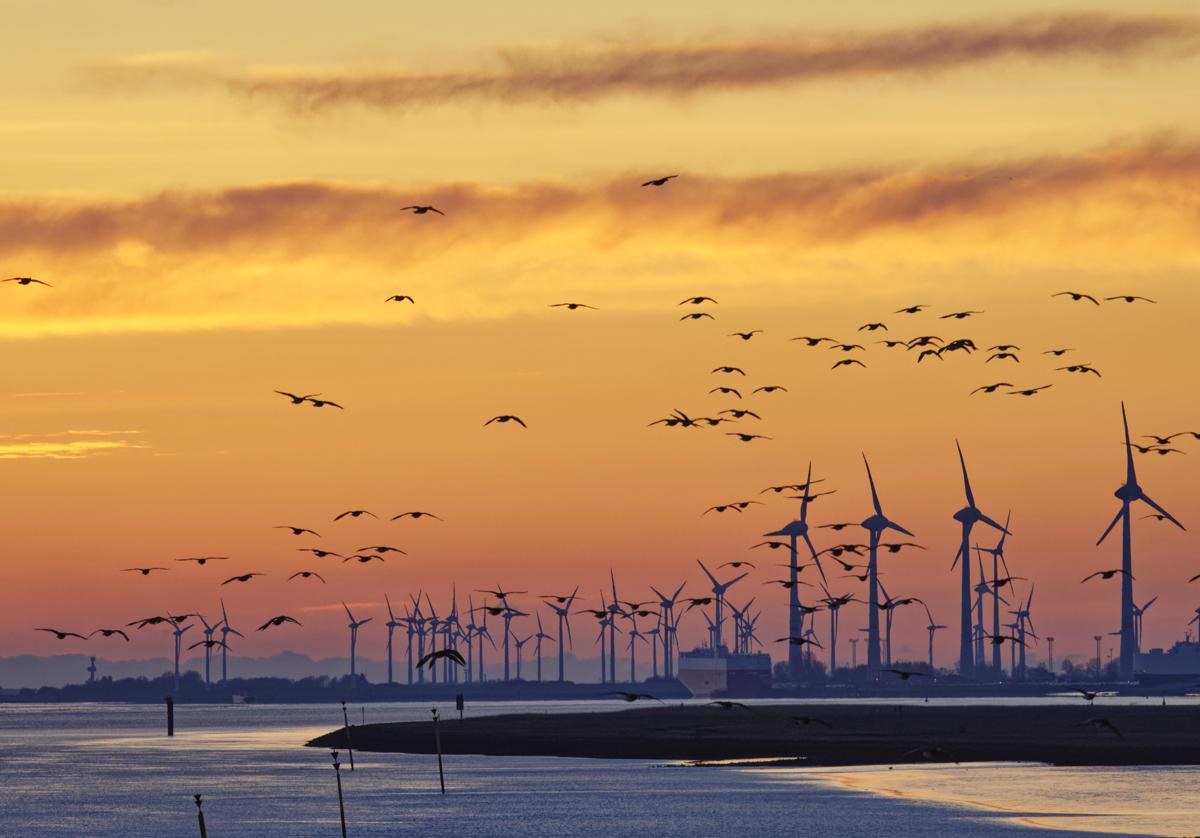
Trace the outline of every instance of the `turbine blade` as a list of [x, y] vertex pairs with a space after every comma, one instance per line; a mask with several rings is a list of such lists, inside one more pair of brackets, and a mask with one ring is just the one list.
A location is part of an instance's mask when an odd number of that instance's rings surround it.
[[882, 515], [881, 505], [877, 493], [868, 461], [864, 452], [863, 458], [868, 476], [874, 509], [876, 514]]
[[1126, 483], [1131, 486], [1136, 485], [1136, 476], [1128, 423], [1124, 401], [1121, 405], [1122, 418], [1123, 422], [1127, 455], [1127, 472]]
[[720, 584], [710, 571], [706, 568], [700, 560], [697, 560], [697, 562], [707, 576], [715, 587], [719, 587]]
[[1120, 520], [1122, 516], [1128, 514], [1128, 505], [1124, 503], [1110, 524], [1105, 530], [1096, 543], [1098, 545], [1102, 543], [1115, 526]]
[[821, 575], [823, 583], [827, 584], [828, 582], [827, 577], [819, 560], [819, 558], [811, 539], [806, 531], [802, 536], [809, 549], [813, 559]]
[[1141, 500], [1177, 526], [1182, 530], [1187, 530], [1184, 526], [1161, 506], [1143, 492], [1140, 497]]
[[964, 483], [965, 492], [967, 501], [969, 507], [975, 508], [975, 502], [967, 471], [965, 464], [965, 459], [960, 444], [956, 441], [956, 445], [958, 452]]
[[895, 530], [911, 537], [915, 537], [914, 534], [903, 527], [902, 526], [890, 521], [888, 521], [886, 528]]
[[1007, 529], [989, 517], [981, 513], [979, 521], [988, 525], [997, 530], [1002, 532], [1002, 534], [1007, 534]]

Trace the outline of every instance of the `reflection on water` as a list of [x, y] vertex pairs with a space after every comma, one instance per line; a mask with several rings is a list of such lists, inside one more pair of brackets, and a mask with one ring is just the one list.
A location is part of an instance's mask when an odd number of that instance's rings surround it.
[[[1185, 835], [1197, 832], [1200, 810], [1176, 791], [1200, 781], [1197, 769], [1072, 769], [1009, 765], [825, 770], [721, 767], [686, 768], [641, 761], [447, 756], [447, 797], [437, 794], [436, 762], [432, 757], [355, 753], [356, 772], [343, 767], [349, 834], [355, 838], [403, 835], [443, 836], [552, 835], [570, 838], [618, 832], [687, 837], [745, 832], [756, 837], [810, 833], [826, 836], [1029, 836], [1061, 834], [1060, 829], [1129, 834]], [[340, 706], [177, 706], [177, 736], [167, 739], [163, 707], [136, 705], [0, 705], [0, 835], [35, 835], [50, 838], [198, 835], [191, 794], [203, 793], [209, 835], [280, 838], [338, 835], [336, 789], [328, 751], [303, 748], [301, 743], [340, 724]], [[613, 702], [558, 702], [550, 703], [480, 703], [468, 707], [470, 714], [617, 709]], [[429, 705], [368, 705], [367, 722], [429, 718]], [[442, 705], [442, 716], [454, 719], [453, 708]]]

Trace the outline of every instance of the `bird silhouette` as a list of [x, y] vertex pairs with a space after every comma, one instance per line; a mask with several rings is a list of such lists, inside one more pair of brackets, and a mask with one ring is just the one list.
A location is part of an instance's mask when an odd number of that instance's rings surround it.
[[760, 547], [767, 547], [773, 550], [784, 548], [788, 548], [790, 546], [787, 542], [767, 540], [769, 541], [759, 542], [748, 549], [756, 549]]
[[960, 320], [971, 316], [985, 313], [984, 311], [974, 310], [966, 310], [962, 311], [954, 312], [939, 316], [939, 319], [955, 319]]
[[858, 350], [865, 351], [865, 347], [859, 344], [835, 343], [829, 347], [830, 350], [835, 351], [849, 352], [857, 349]]
[[837, 343], [833, 338], [824, 337], [799, 336], [788, 339], [792, 341], [804, 341], [808, 347], [812, 347], [816, 346], [823, 342]]
[[377, 560], [381, 562], [385, 561], [384, 556], [376, 553], [370, 554], [357, 554], [349, 556], [343, 558], [343, 563], [352, 561], [356, 561], [361, 564], [366, 564], [372, 561]]
[[1099, 693], [1080, 688], [1073, 688], [1074, 691], [1080, 694], [1082, 698], [1090, 704], [1098, 697]]
[[194, 649], [203, 645], [206, 649], [211, 649], [215, 647], [220, 647], [228, 649], [227, 645], [223, 640], [208, 639], [204, 640], [201, 640], [188, 646], [188, 650]]
[[735, 388], [727, 387], [722, 386], [710, 389], [709, 394], [717, 393], [725, 395], [733, 395], [739, 399], [743, 398], [740, 391]]
[[917, 363], [921, 363], [926, 357], [935, 357], [939, 360], [942, 360], [942, 349], [924, 349], [918, 354]]
[[290, 531], [292, 535], [299, 536], [305, 534], [311, 534], [317, 537], [321, 537], [319, 533], [307, 528], [288, 525], [277, 525], [272, 527], [276, 529], [285, 529]]
[[2, 280], [4, 282], [15, 282], [22, 286], [27, 286], [33, 284], [37, 284], [52, 288], [53, 286], [39, 279], [31, 277], [13, 277]]
[[1009, 344], [999, 344], [988, 347], [988, 351], [997, 351], [1002, 352], [1015, 350], [1020, 352], [1020, 346]]
[[498, 423], [505, 424], [510, 422], [514, 422], [527, 429], [526, 423], [519, 417], [514, 415], [499, 415], [490, 419], [484, 423], [484, 428], [485, 427], [493, 423]]
[[1048, 355], [1052, 355], [1056, 357], [1060, 357], [1066, 353], [1074, 350], [1071, 348], [1057, 348], [1043, 351], [1042, 354]]
[[403, 555], [408, 555], [404, 550], [390, 546], [384, 545], [372, 545], [374, 546], [369, 546], [358, 548], [358, 553], [373, 552], [380, 554], [385, 554], [391, 552], [399, 553]]
[[122, 569], [122, 572], [137, 572], [144, 576], [149, 576], [152, 572], [159, 571], [165, 571], [168, 569], [164, 567], [134, 567]]
[[788, 392], [786, 387], [778, 385], [768, 385], [755, 388], [752, 392], [752, 394], [761, 392], [767, 394], [771, 394], [777, 392]]
[[756, 335], [764, 331], [760, 329], [758, 329], [745, 332], [738, 332], [730, 333], [728, 336], [740, 338], [744, 341], [748, 341]]
[[298, 578], [308, 579], [311, 578], [315, 578], [323, 583], [327, 581], [319, 574], [312, 571], [299, 571], [288, 577], [288, 581]]
[[47, 632], [53, 634], [60, 641], [68, 637], [73, 637], [85, 640], [88, 638], [83, 635], [75, 632], [59, 630], [52, 628], [36, 628], [35, 631]]
[[260, 632], [264, 631], [271, 627], [276, 627], [281, 626], [286, 623], [291, 623], [301, 627], [303, 625], [300, 621], [288, 615], [278, 615], [268, 620], [255, 630]]
[[368, 515], [373, 518], [379, 518], [374, 513], [364, 509], [352, 509], [339, 514], [333, 519], [335, 522], [347, 517], [355, 518], [359, 518], [364, 515]]
[[746, 566], [756, 569], [756, 565], [748, 561], [741, 560], [739, 561], [728, 561], [721, 564], [717, 567], [730, 567], [736, 569]]
[[770, 440], [774, 438], [756, 434], [751, 434], [735, 432], [726, 432], [726, 435], [737, 437], [741, 442], [750, 442], [757, 439]]
[[1115, 295], [1117, 296], [1104, 297], [1105, 301], [1123, 301], [1127, 303], [1132, 303], [1136, 301], [1142, 301], [1153, 304], [1157, 302], [1156, 301], [1143, 296], [1133, 295]]
[[871, 322], [858, 327], [857, 331], [876, 331], [881, 329], [887, 331], [888, 331], [888, 327], [883, 322]]
[[857, 523], [847, 522], [838, 522], [838, 523], [818, 525], [818, 528], [823, 528], [830, 529], [834, 531], [840, 531], [852, 526], [857, 526]]
[[389, 302], [393, 301], [398, 302], [402, 302], [407, 301], [415, 305], [415, 301], [411, 295], [407, 295], [396, 294], [386, 298], [385, 302]]
[[423, 215], [432, 212], [444, 216], [445, 213], [433, 206], [425, 205], [411, 205], [401, 208], [401, 211], [408, 210], [412, 210], [415, 215]]
[[319, 558], [333, 557], [340, 558], [344, 558], [344, 556], [336, 552], [314, 548], [297, 548], [297, 551], [302, 552], [309, 552]]
[[679, 177], [679, 174], [674, 174], [651, 179], [642, 183], [641, 187], [660, 187], [666, 185], [671, 180]]
[[996, 360], [1002, 360], [1009, 359], [1020, 363], [1020, 359], [1015, 353], [1005, 351], [1003, 352], [998, 352], [988, 357], [985, 362], [986, 363]]
[[409, 511], [394, 516], [390, 519], [393, 521], [408, 517], [415, 519], [420, 519], [426, 517], [439, 521], [444, 521], [444, 519], [435, 514], [423, 511]]
[[702, 312], [693, 312], [685, 314], [678, 319], [681, 320], [696, 320], [707, 317], [707, 318], [716, 320], [715, 318], [711, 313], [700, 311]]
[[748, 416], [761, 421], [761, 416], [753, 411], [744, 409], [731, 409], [720, 410], [718, 414], [729, 414], [735, 419], [741, 419]]
[[323, 399], [309, 398], [308, 401], [314, 408], [320, 408], [328, 406], [344, 410], [344, 406], [331, 400]]
[[221, 585], [226, 585], [235, 582], [244, 583], [249, 581], [253, 578], [266, 575], [262, 573], [252, 572], [231, 577], [222, 582]]
[[1130, 579], [1136, 581], [1135, 577], [1128, 573], [1122, 568], [1117, 569], [1098, 571], [1088, 575], [1081, 580], [1080, 584], [1084, 583], [1095, 577], [1099, 577], [1106, 580], [1110, 580], [1117, 574], [1123, 574], [1129, 576]]
[[718, 301], [708, 296], [698, 296], [700, 295], [687, 298], [676, 305], [690, 304], [695, 305], [701, 304], [705, 302], [710, 302], [714, 304], [718, 304]]
[[736, 373], [745, 376], [745, 372], [742, 368], [734, 366], [719, 366], [714, 368], [709, 372], [713, 374], [720, 373], [731, 374]]
[[895, 674], [901, 681], [906, 681], [914, 677], [930, 677], [925, 673], [901, 669], [892, 668], [883, 670]]
[[1007, 382], [1000, 382], [995, 384], [985, 385], [977, 388], [971, 392], [971, 396], [979, 392], [989, 393], [987, 394], [994, 393], [999, 387], [1010, 387], [1015, 386]]
[[193, 562], [200, 566], [204, 565], [210, 561], [221, 561], [228, 560], [230, 557], [222, 556], [205, 556], [201, 557], [191, 557], [174, 559], [178, 562]]
[[929, 306], [926, 304], [918, 304], [914, 305], [911, 305], [895, 311], [896, 314], [912, 314], [919, 313]]
[[723, 710], [728, 711], [735, 709], [749, 709], [747, 705], [743, 703], [729, 700], [715, 700], [709, 702], [709, 705], [718, 707]]
[[645, 693], [641, 693], [621, 691], [609, 691], [602, 694], [607, 695], [620, 696], [626, 703], [632, 703], [643, 699], [656, 701], [660, 703], [665, 703], [660, 699], [652, 695]]
[[786, 642], [791, 645], [798, 646], [811, 645], [819, 648], [823, 648], [820, 643], [814, 639], [802, 636], [788, 636], [779, 638], [774, 642]]
[[416, 665], [417, 670], [428, 664], [432, 670], [434, 664], [440, 660], [446, 660], [463, 667], [466, 667], [466, 660], [457, 650], [452, 648], [436, 650], [426, 654], [420, 658]]
[[1099, 378], [1101, 375], [1097, 370], [1086, 363], [1082, 364], [1074, 364], [1062, 367], [1056, 368], [1057, 371], [1065, 371], [1071, 373], [1077, 373], [1084, 374], [1091, 373], [1095, 375]]
[[1053, 385], [1043, 385], [1038, 387], [1020, 390], [1014, 390], [1009, 392], [1010, 395], [1016, 395], [1029, 397], [1035, 395], [1039, 392], [1049, 388]]
[[287, 398], [295, 405], [300, 405], [321, 394], [314, 394], [300, 395], [285, 391], [274, 390], [274, 392]]
[[576, 302], [565, 302], [563, 303], [550, 304], [550, 307], [562, 307], [572, 311], [579, 309], [599, 310], [594, 306]]
[[1107, 731], [1112, 733], [1122, 740], [1125, 738], [1119, 729], [1109, 720], [1105, 718], [1091, 718], [1077, 724], [1077, 726], [1089, 726], [1094, 728], [1098, 731]]
[[941, 345], [944, 341], [940, 337], [932, 335], [923, 335], [909, 340], [906, 345], [910, 349], [915, 348]]
[[1051, 297], [1069, 296], [1074, 301], [1086, 300], [1098, 306], [1100, 303], [1094, 296], [1085, 293], [1072, 291], [1062, 291], [1051, 295]]
[[855, 365], [866, 368], [866, 364], [857, 359], [849, 358], [839, 360], [832, 365], [831, 370], [834, 370], [840, 367]]
[[115, 636], [120, 636], [128, 643], [130, 639], [127, 633], [120, 629], [106, 628], [100, 628], [89, 633], [88, 638], [96, 634], [101, 634], [103, 637], [108, 638]]

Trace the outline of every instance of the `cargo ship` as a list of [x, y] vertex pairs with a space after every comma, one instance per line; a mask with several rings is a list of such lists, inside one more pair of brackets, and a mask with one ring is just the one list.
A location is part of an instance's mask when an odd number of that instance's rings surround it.
[[1175, 684], [1200, 684], [1200, 642], [1189, 639], [1178, 641], [1168, 650], [1157, 648], [1138, 654], [1135, 670], [1135, 678], [1140, 684], [1148, 686], [1163, 686]]
[[767, 653], [731, 654], [726, 646], [722, 645], [716, 648], [702, 647], [679, 653], [676, 671], [676, 678], [697, 698], [725, 697], [751, 697], [767, 695], [772, 681], [771, 659]]

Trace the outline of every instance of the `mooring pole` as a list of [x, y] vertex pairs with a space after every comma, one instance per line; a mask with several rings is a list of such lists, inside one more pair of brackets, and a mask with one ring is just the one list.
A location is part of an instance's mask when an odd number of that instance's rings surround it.
[[354, 761], [349, 729], [348, 714], [345, 701], [341, 701], [344, 718], [344, 736], [350, 764], [350, 770], [354, 771]]
[[347, 830], [346, 825], [344, 803], [342, 783], [340, 777], [340, 768], [341, 764], [338, 761], [338, 753], [336, 750], [332, 752], [333, 766], [337, 780], [337, 785], [342, 838], [347, 838]]
[[174, 737], [174, 701], [172, 696], [168, 696], [165, 698], [167, 713], [167, 737]]
[[198, 819], [200, 838], [207, 838], [205, 819], [202, 809], [202, 796], [199, 794], [194, 794], [194, 801], [198, 811]]
[[444, 796], [445, 792], [444, 772], [440, 734], [438, 710], [433, 707], [432, 712], [435, 737], [435, 745], [437, 754], [441, 792]]
[[463, 716], [465, 700], [464, 694], [460, 693], [456, 695], [456, 708], [460, 717], [460, 721], [463, 721]]

